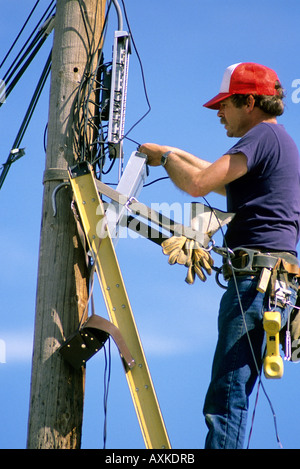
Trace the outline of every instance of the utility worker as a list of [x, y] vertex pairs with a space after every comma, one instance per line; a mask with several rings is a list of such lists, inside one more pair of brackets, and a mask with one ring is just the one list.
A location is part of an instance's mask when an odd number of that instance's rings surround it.
[[[218, 340], [213, 363], [212, 374], [204, 405], [204, 413], [208, 431], [205, 447], [211, 449], [241, 449], [244, 443], [249, 398], [262, 367], [262, 359], [265, 348], [263, 322], [263, 313], [272, 309], [281, 312], [281, 327], [285, 326], [291, 306], [295, 304], [298, 286], [297, 276], [299, 272], [296, 246], [299, 240], [300, 192], [299, 154], [295, 144], [282, 125], [277, 123], [277, 117], [284, 112], [283, 91], [276, 73], [270, 68], [254, 63], [240, 63], [229, 66], [225, 71], [219, 93], [203, 106], [217, 110], [220, 121], [225, 127], [228, 137], [239, 137], [238, 142], [212, 164], [180, 149], [149, 143], [141, 145], [139, 151], [147, 154], [149, 166], [163, 165], [171, 179], [179, 188], [194, 197], [204, 196], [213, 191], [227, 196], [227, 210], [236, 214], [228, 226], [225, 237], [225, 246], [235, 254], [231, 264], [225, 261], [223, 273], [228, 282], [227, 289], [221, 300], [218, 321]], [[258, 291], [257, 287], [261, 269], [271, 265], [272, 274], [280, 275], [282, 269], [286, 281], [278, 299], [274, 289], [274, 282], [270, 281], [266, 292]], [[243, 261], [245, 254], [244, 248], [254, 253], [250, 263]], [[275, 259], [277, 267], [268, 263], [270, 259]]]

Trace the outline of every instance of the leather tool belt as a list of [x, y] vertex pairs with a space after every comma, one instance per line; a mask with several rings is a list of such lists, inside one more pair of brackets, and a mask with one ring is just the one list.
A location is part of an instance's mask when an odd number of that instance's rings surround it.
[[232, 250], [233, 255], [230, 264], [228, 261], [223, 265], [222, 270], [225, 280], [228, 280], [233, 275], [232, 271], [234, 270], [235, 275], [259, 275], [263, 268], [267, 268], [271, 270], [275, 269], [288, 275], [288, 278], [293, 277], [299, 277], [300, 272], [298, 260], [295, 256], [288, 252], [263, 252], [258, 250], [239, 247]]

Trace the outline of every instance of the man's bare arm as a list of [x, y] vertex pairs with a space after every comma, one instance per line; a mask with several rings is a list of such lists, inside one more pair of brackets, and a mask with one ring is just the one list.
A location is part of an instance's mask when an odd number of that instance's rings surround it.
[[148, 155], [148, 162], [150, 166], [156, 166], [161, 164], [161, 158], [164, 153], [170, 151], [165, 169], [176, 186], [194, 197], [206, 196], [210, 192], [215, 192], [226, 196], [226, 192], [225, 185], [247, 173], [247, 160], [244, 154], [240, 153], [233, 155], [224, 155], [213, 163], [207, 161], [182, 150], [168, 146], [162, 146], [154, 144], [145, 144], [140, 147], [140, 151]]

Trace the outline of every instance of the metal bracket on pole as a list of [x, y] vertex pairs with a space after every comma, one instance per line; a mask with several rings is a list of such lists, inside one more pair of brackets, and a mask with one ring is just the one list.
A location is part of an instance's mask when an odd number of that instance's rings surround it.
[[11, 165], [20, 158], [25, 155], [25, 148], [13, 148], [10, 152], [9, 156], [6, 162], [6, 163], [3, 164], [2, 169], [0, 176], [0, 188], [1, 188], [3, 184], [8, 172]]
[[87, 320], [77, 331], [67, 338], [59, 349], [59, 351], [63, 358], [71, 364], [75, 369], [79, 369], [81, 366], [85, 366], [86, 362], [102, 348], [109, 336], [112, 337], [119, 350], [120, 355], [123, 359], [125, 367], [131, 368], [136, 365], [119, 330], [111, 322], [100, 316], [94, 314], [87, 319]]

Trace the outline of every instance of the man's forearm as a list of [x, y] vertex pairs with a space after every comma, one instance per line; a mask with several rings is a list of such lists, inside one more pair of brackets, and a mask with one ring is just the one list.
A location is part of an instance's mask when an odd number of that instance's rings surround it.
[[181, 160], [201, 170], [206, 168], [211, 165], [211, 163], [183, 150], [173, 147], [167, 147], [169, 151], [171, 151]]
[[139, 151], [144, 152], [148, 158], [148, 164], [151, 166], [157, 166], [161, 165], [162, 156], [170, 151], [165, 168], [169, 176], [176, 186], [194, 197], [204, 196], [212, 191], [225, 195], [225, 187], [221, 178], [219, 183], [216, 183], [215, 176], [215, 170], [210, 169], [213, 164], [192, 154], [177, 148], [169, 146], [164, 146], [151, 143], [147, 143], [140, 146]]
[[[211, 163], [187, 152], [173, 147], [168, 147], [168, 151], [172, 151], [169, 157], [165, 168], [171, 179], [177, 187], [193, 196], [194, 194], [194, 186], [196, 186], [199, 180], [199, 173], [211, 166]], [[225, 190], [223, 186], [222, 187], [213, 189], [216, 192], [225, 195]]]

